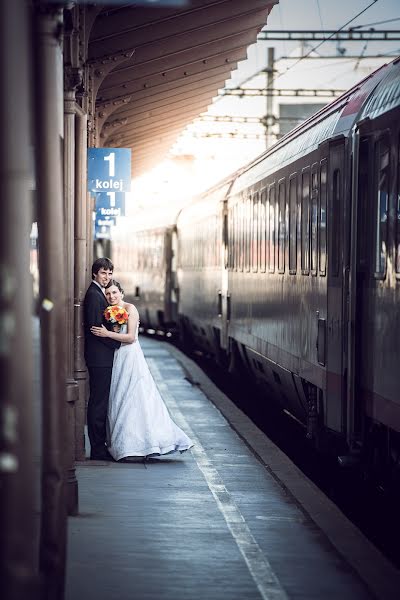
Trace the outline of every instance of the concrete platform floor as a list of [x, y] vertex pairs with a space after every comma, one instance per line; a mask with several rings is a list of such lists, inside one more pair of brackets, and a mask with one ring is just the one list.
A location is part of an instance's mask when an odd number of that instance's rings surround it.
[[84, 462], [77, 465], [80, 500], [80, 515], [69, 519], [66, 600], [243, 600], [274, 599], [335, 600], [394, 599], [399, 597], [400, 574], [302, 473], [266, 438], [264, 434], [213, 385], [193, 362], [168, 344], [141, 337], [141, 344], [156, 382], [174, 420], [194, 441], [195, 447], [188, 453], [130, 463]]

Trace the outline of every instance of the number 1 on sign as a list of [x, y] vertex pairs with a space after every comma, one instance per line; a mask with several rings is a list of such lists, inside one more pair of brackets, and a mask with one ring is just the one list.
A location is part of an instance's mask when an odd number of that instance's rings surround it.
[[114, 177], [115, 175], [115, 153], [111, 152], [108, 156], [104, 156], [104, 160], [107, 161], [109, 161], [109, 175], [110, 177]]
[[110, 201], [110, 207], [115, 207], [115, 192], [107, 192], [108, 197], [109, 195]]

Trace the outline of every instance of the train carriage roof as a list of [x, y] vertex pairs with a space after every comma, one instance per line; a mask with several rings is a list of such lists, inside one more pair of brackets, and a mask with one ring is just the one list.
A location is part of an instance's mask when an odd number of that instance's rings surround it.
[[400, 104], [400, 58], [398, 58], [390, 64], [385, 72], [385, 76], [380, 81], [368, 99], [363, 108], [359, 118], [361, 120], [368, 118], [372, 119], [377, 117], [384, 113], [389, 111]]
[[211, 215], [215, 215], [216, 211], [215, 206], [225, 199], [229, 192], [234, 177], [231, 175], [217, 184], [206, 192], [195, 197], [192, 202], [182, 208], [177, 215], [177, 222], [182, 225], [193, 220], [197, 222]]
[[[246, 167], [236, 173], [235, 181], [229, 193], [233, 195], [252, 185], [305, 154], [311, 152], [323, 142], [333, 137], [340, 135], [348, 136], [356, 122], [364, 117], [364, 111], [360, 114], [362, 107], [371, 105], [370, 112], [374, 117], [386, 105], [386, 110], [396, 102], [400, 94], [399, 69], [395, 67], [397, 60], [388, 65], [384, 65], [307, 120], [289, 133]], [[382, 94], [373, 94], [376, 88], [382, 89]], [[374, 102], [375, 96], [379, 97]]]

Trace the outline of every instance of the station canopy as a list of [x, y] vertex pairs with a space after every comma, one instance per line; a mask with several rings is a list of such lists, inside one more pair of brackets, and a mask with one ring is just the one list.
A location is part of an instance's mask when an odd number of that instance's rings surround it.
[[247, 57], [247, 47], [256, 41], [258, 32], [265, 26], [268, 15], [277, 0], [168, 0], [164, 2], [139, 2], [102, 6], [98, 4], [89, 9], [88, 19], [92, 18], [88, 49], [88, 61], [94, 84], [97, 146], [106, 146], [132, 148], [132, 171], [136, 176], [149, 169], [162, 160], [185, 127], [208, 107], [239, 62]]

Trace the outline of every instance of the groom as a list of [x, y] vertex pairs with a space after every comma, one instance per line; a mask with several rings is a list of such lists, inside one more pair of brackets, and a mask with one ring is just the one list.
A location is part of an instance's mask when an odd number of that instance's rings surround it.
[[91, 448], [90, 459], [95, 460], [112, 460], [106, 448], [106, 422], [114, 352], [121, 344], [109, 338], [95, 336], [90, 331], [91, 326], [100, 326], [105, 323], [104, 316], [104, 311], [108, 304], [105, 295], [105, 288], [111, 279], [114, 267], [110, 259], [106, 258], [99, 258], [92, 264], [92, 281], [86, 293], [84, 303], [85, 359], [89, 374], [89, 384], [90, 392], [87, 415], [88, 432]]

